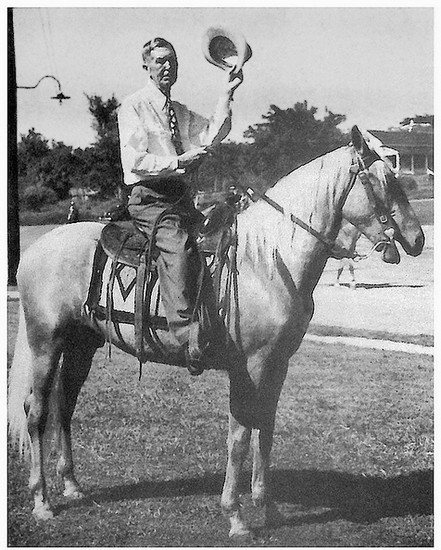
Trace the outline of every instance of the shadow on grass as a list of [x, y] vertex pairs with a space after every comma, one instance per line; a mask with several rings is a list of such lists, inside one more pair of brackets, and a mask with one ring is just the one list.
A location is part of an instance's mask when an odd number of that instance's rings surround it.
[[[297, 505], [302, 509], [302, 514], [283, 518], [282, 525], [298, 525], [310, 523], [324, 523], [341, 519], [358, 523], [371, 523], [385, 517], [400, 517], [408, 515], [426, 515], [433, 514], [433, 471], [429, 470], [419, 471], [391, 478], [369, 477], [331, 471], [303, 470], [299, 471], [287, 470], [273, 470], [272, 475], [272, 489], [276, 503]], [[213, 473], [202, 477], [164, 481], [148, 481], [99, 489], [89, 494], [86, 501], [98, 503], [158, 498], [184, 497], [202, 495], [221, 495], [224, 477], [224, 473]], [[240, 489], [243, 494], [249, 491], [250, 472], [244, 472]], [[84, 505], [84, 501], [62, 505], [57, 512], [70, 507]], [[317, 513], [312, 510], [322, 510]]]
[[273, 475], [273, 489], [276, 502], [283, 502], [301, 505], [305, 510], [313, 508], [328, 508], [321, 514], [313, 514], [294, 517], [284, 523], [289, 524], [319, 523], [341, 519], [358, 523], [371, 523], [385, 517], [400, 517], [408, 515], [424, 515], [433, 514], [433, 472], [429, 470], [415, 472], [390, 478], [362, 476], [330, 471], [324, 472], [310, 470], [304, 471], [276, 470]]
[[[359, 289], [371, 290], [371, 289], [394, 288], [422, 288], [425, 286], [422, 284], [404, 284], [382, 283], [364, 283], [356, 282], [356, 288]], [[342, 282], [339, 286], [341, 287], [350, 288], [350, 282]], [[328, 284], [323, 286], [334, 287], [335, 285], [333, 284]]]

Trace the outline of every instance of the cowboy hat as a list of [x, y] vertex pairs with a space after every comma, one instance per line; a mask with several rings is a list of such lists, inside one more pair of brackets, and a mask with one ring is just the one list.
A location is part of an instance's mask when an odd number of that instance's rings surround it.
[[205, 58], [214, 65], [224, 70], [234, 69], [234, 72], [239, 72], [243, 66], [245, 62], [249, 60], [252, 54], [251, 48], [242, 35], [229, 29], [222, 27], [210, 27], [203, 36], [202, 48]]

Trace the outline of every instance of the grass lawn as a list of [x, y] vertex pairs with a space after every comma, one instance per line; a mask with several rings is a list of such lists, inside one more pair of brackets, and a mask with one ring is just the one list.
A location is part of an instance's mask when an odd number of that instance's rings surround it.
[[410, 201], [415, 213], [419, 220], [422, 225], [434, 225], [434, 199], [427, 199], [423, 200]]
[[[304, 342], [291, 363], [279, 404], [273, 453], [273, 485], [275, 498], [285, 522], [271, 530], [263, 529], [261, 511], [252, 507], [249, 492], [250, 461], [246, 461], [242, 487], [244, 511], [254, 530], [254, 538], [241, 541], [228, 539], [228, 522], [221, 514], [219, 502], [226, 462], [228, 383], [224, 373], [208, 372], [195, 380], [183, 369], [146, 363], [141, 383], [136, 360], [115, 350], [109, 363], [103, 350], [98, 351], [91, 374], [81, 394], [73, 422], [74, 453], [78, 477], [89, 497], [85, 500], [69, 504], [61, 495], [61, 486], [55, 475], [54, 456], [49, 457], [48, 484], [58, 517], [40, 525], [31, 518], [31, 504], [27, 487], [28, 470], [11, 447], [8, 451], [8, 545], [13, 546], [319, 546], [433, 546], [433, 360], [428, 357]], [[8, 358], [13, 349], [17, 323], [17, 302], [8, 302]]]

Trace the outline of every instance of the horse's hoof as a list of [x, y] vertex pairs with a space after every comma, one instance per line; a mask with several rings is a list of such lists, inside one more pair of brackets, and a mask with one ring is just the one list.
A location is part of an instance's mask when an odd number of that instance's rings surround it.
[[83, 492], [79, 489], [65, 489], [63, 493], [63, 496], [73, 500], [77, 500], [85, 498], [85, 496]]
[[239, 527], [237, 528], [231, 528], [229, 533], [229, 537], [231, 538], [236, 537], [246, 537], [251, 536], [251, 533], [249, 529], [245, 527]]
[[237, 512], [230, 516], [230, 522], [231, 528], [229, 534], [229, 538], [234, 537], [241, 536], [239, 537], [251, 536], [251, 533], [245, 522], [241, 519], [239, 512]]
[[33, 513], [34, 518], [38, 521], [45, 521], [50, 520], [54, 518], [54, 514], [49, 505], [41, 505], [39, 506], [34, 508], [32, 513]]
[[78, 482], [74, 479], [65, 479], [64, 483], [65, 487], [63, 494], [67, 498], [76, 500], [86, 498]]

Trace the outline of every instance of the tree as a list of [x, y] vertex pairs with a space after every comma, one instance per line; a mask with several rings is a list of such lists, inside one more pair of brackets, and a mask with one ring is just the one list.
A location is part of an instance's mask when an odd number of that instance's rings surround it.
[[193, 189], [220, 191], [226, 191], [230, 185], [237, 185], [243, 180], [243, 151], [247, 144], [227, 143], [220, 143], [208, 156], [203, 158], [196, 172], [195, 176], [192, 175], [192, 185]]
[[92, 126], [97, 134], [97, 140], [89, 150], [87, 155], [90, 168], [87, 178], [88, 184], [92, 189], [99, 190], [102, 196], [108, 196], [115, 195], [121, 187], [122, 181], [122, 174], [120, 156], [117, 117], [117, 110], [120, 104], [113, 94], [109, 100], [104, 100], [99, 96], [89, 96], [86, 94], [89, 104], [89, 111], [93, 117]]
[[49, 151], [49, 143], [40, 133], [36, 132], [34, 128], [30, 128], [27, 135], [21, 134], [21, 140], [17, 145], [18, 161], [18, 182], [20, 195], [28, 186], [37, 186], [42, 184], [42, 163]]
[[264, 122], [249, 127], [243, 136], [251, 140], [251, 145], [247, 151], [246, 166], [247, 172], [259, 180], [262, 187], [271, 185], [283, 176], [301, 165], [346, 143], [348, 138], [336, 127], [347, 117], [327, 111], [323, 121], [316, 118], [317, 108], [313, 107], [309, 108], [305, 100], [303, 103], [296, 103], [293, 108], [281, 109], [275, 105], [271, 105], [268, 113], [263, 116]]
[[262, 117], [265, 121], [249, 127], [243, 136], [249, 141], [244, 143], [223, 143], [216, 147], [208, 157], [204, 157], [197, 171], [198, 189], [225, 190], [231, 185], [249, 186], [264, 191], [279, 179], [299, 166], [348, 142], [349, 138], [336, 127], [345, 120], [345, 115], [335, 114], [327, 109], [322, 121], [316, 117], [317, 111], [315, 107], [308, 108], [306, 100], [303, 103], [296, 103], [292, 108], [282, 109], [272, 104], [268, 113]]
[[[51, 145], [46, 139], [32, 128], [27, 135], [22, 135], [21, 140], [18, 144], [18, 163], [19, 191], [21, 196], [38, 197], [38, 201], [27, 201], [30, 205], [38, 202], [40, 206], [46, 202], [51, 202], [67, 198], [71, 187], [81, 171], [81, 164], [77, 155], [73, 153], [72, 147], [68, 146], [61, 142], [52, 141]], [[45, 188], [52, 191], [52, 194], [41, 189]], [[32, 193], [27, 190], [31, 187], [35, 188]], [[39, 192], [34, 190], [39, 187]]]
[[[92, 125], [97, 135], [97, 140], [92, 146], [85, 149], [75, 149], [60, 142], [51, 143], [33, 128], [26, 135], [22, 135], [18, 147], [18, 157], [19, 191], [22, 199], [26, 190], [31, 186], [36, 189], [32, 192], [27, 191], [26, 196], [30, 199], [25, 202], [31, 206], [40, 206], [46, 202], [53, 202], [54, 198], [60, 200], [68, 197], [70, 188], [77, 186], [89, 188], [99, 191], [102, 197], [115, 195], [122, 181], [119, 147], [117, 120], [117, 109], [119, 105], [117, 99], [113, 96], [107, 101], [98, 96], [87, 96], [89, 103], [89, 110], [93, 118]], [[41, 189], [43, 187], [52, 191], [48, 192]]]
[[[194, 189], [226, 191], [230, 185], [251, 186], [260, 190], [265, 190], [286, 174], [312, 159], [348, 142], [349, 138], [336, 127], [346, 119], [344, 115], [335, 114], [327, 109], [323, 121], [317, 118], [317, 108], [311, 107], [305, 101], [285, 110], [272, 104], [261, 122], [249, 127], [244, 136], [248, 141], [244, 143], [227, 142], [218, 145], [194, 167], [188, 175]], [[107, 101], [96, 95], [90, 97], [86, 94], [89, 104], [89, 111], [92, 116], [92, 126], [96, 133], [96, 140], [89, 148], [74, 150], [60, 142], [50, 143], [32, 128], [26, 136], [22, 134], [18, 149], [19, 188], [21, 195], [28, 186], [43, 187], [53, 192], [40, 191], [29, 193], [29, 203], [35, 204], [67, 197], [70, 187], [79, 186], [97, 190], [102, 197], [119, 195], [120, 199], [124, 196], [124, 190], [120, 157], [117, 117], [118, 101], [113, 94]]]
[[42, 160], [41, 166], [44, 185], [54, 191], [59, 199], [63, 200], [69, 196], [69, 190], [73, 185], [79, 168], [77, 160], [73, 152], [73, 148], [61, 142], [52, 142], [52, 145], [45, 157]]

